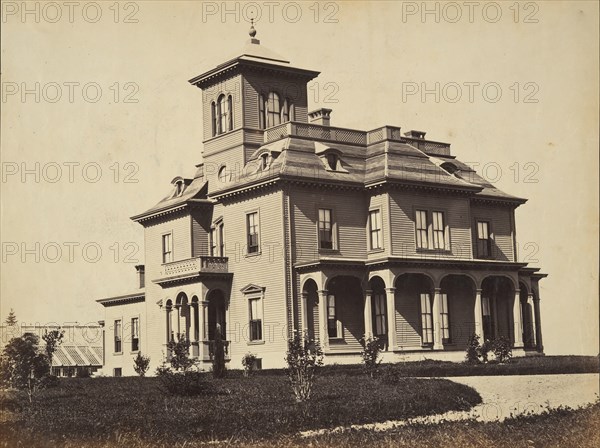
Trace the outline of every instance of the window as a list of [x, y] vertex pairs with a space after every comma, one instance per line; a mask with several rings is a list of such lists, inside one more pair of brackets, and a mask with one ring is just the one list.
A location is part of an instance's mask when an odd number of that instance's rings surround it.
[[211, 228], [209, 234], [210, 256], [215, 257], [224, 257], [224, 226], [223, 222], [220, 218]]
[[139, 318], [132, 318], [131, 321], [131, 350], [134, 351], [138, 351], [139, 349]]
[[258, 297], [256, 298], [252, 298], [249, 300], [250, 318], [250, 341], [260, 341], [263, 339], [262, 334], [263, 308], [262, 310], [262, 297]]
[[[116, 377], [121, 377], [122, 375], [122, 368], [114, 368], [113, 372], [113, 376]], [[73, 376], [71, 375], [70, 375], [68, 376]]]
[[386, 334], [386, 299], [385, 294], [374, 294], [373, 297], [374, 311], [375, 323], [374, 327], [376, 336], [381, 336]]
[[115, 320], [114, 323], [114, 352], [117, 353], [121, 353], [122, 351], [122, 321], [120, 320]]
[[216, 103], [212, 101], [211, 106], [211, 117], [212, 131], [212, 135], [213, 137], [217, 135], [217, 125], [218, 119], [216, 109]]
[[338, 326], [338, 321], [336, 311], [336, 299], [334, 295], [327, 295], [327, 329], [329, 338], [340, 338], [341, 334], [340, 330]]
[[382, 235], [381, 214], [380, 210], [373, 210], [369, 212], [369, 222], [370, 242], [370, 246], [371, 250], [380, 249], [383, 247]]
[[424, 293], [420, 295], [421, 311], [422, 340], [422, 344], [433, 344], [433, 334], [432, 311], [430, 297], [429, 293]]
[[423, 210], [416, 210], [416, 234], [417, 248], [426, 249], [429, 247], [428, 240], [428, 231], [427, 216], [427, 212]]
[[333, 236], [332, 215], [332, 211], [329, 209], [319, 209], [318, 226], [319, 249], [333, 249]]
[[162, 235], [162, 262], [164, 263], [168, 263], [173, 261], [172, 252], [172, 235], [173, 234], [170, 233]]
[[217, 256], [217, 246], [216, 235], [216, 231], [215, 227], [211, 227], [209, 234], [209, 236], [210, 256], [213, 257]]
[[432, 214], [433, 241], [433, 249], [445, 249], [445, 234], [444, 217], [443, 212], [435, 211]]
[[440, 302], [441, 334], [443, 342], [445, 343], [450, 341], [450, 323], [448, 305], [448, 299], [446, 293], [440, 293]]
[[281, 124], [281, 113], [280, 98], [278, 94], [274, 92], [270, 92], [267, 100], [266, 109], [266, 126], [267, 128]]
[[327, 153], [326, 158], [327, 164], [329, 169], [334, 171], [337, 169], [338, 163], [338, 158], [337, 154], [331, 153]]
[[261, 155], [261, 168], [262, 170], [266, 170], [268, 168], [269, 164], [269, 154], [267, 153]]
[[493, 327], [492, 311], [491, 306], [491, 301], [489, 297], [484, 296], [482, 299], [483, 328], [483, 333], [484, 339], [492, 339], [494, 330]]
[[215, 117], [216, 119], [213, 125], [213, 130], [215, 135], [221, 134], [233, 130], [232, 102], [232, 97], [230, 94], [227, 98], [225, 95], [221, 95], [217, 100]]
[[247, 215], [247, 250], [248, 254], [259, 253], [259, 231], [258, 212], [253, 212], [248, 214]]
[[490, 228], [489, 222], [483, 221], [477, 221], [477, 256], [480, 258], [487, 258], [491, 256], [492, 242], [490, 235]]
[[231, 173], [228, 171], [226, 166], [224, 165], [219, 169], [218, 174], [218, 178], [219, 182], [224, 183], [229, 182], [231, 179]]

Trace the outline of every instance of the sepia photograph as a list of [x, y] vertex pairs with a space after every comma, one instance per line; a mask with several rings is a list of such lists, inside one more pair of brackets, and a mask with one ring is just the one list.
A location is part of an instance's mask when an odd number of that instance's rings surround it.
[[600, 447], [599, 161], [600, 5], [597, 1], [114, 1], [1, 1], [0, 122], [0, 447], [327, 447]]

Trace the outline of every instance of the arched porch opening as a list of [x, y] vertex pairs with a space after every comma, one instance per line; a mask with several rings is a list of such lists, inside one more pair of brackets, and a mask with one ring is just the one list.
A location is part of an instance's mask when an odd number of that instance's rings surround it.
[[[374, 276], [369, 282], [369, 289], [371, 292], [370, 303], [371, 317], [371, 323], [373, 335], [379, 339], [386, 350], [388, 349], [389, 345], [388, 312], [387, 305], [386, 288], [384, 280], [378, 276]], [[396, 331], [393, 327], [391, 331]]]
[[207, 329], [207, 336], [210, 341], [214, 340], [216, 332], [217, 326], [219, 326], [222, 337], [225, 341], [227, 333], [226, 321], [227, 301], [222, 290], [218, 289], [212, 289], [207, 295], [208, 306], [206, 327]]
[[173, 321], [173, 309], [174, 309], [172, 300], [168, 299], [165, 303], [165, 312], [166, 322], [165, 326], [166, 330], [166, 340], [165, 344], [168, 344], [169, 342], [174, 340]]
[[319, 340], [320, 338], [318, 322], [319, 322], [319, 312], [318, 303], [319, 305], [318, 288], [317, 283], [311, 278], [310, 278], [304, 282], [302, 289], [302, 299], [304, 302], [302, 330], [305, 331], [308, 337], [313, 340]]
[[425, 347], [433, 347], [434, 338], [433, 325], [433, 303], [434, 283], [431, 277], [422, 273], [405, 273], [398, 276], [395, 281], [395, 296], [397, 344], [400, 349], [419, 349]]
[[360, 279], [354, 276], [340, 275], [334, 277], [327, 282], [325, 302], [321, 307], [325, 310], [327, 338], [331, 349], [360, 350], [362, 347], [360, 341], [365, 332], [363, 307], [364, 297]]
[[190, 309], [187, 295], [183, 292], [181, 292], [177, 295], [175, 303], [176, 316], [176, 339], [180, 337], [189, 340], [190, 338]]
[[504, 276], [488, 276], [482, 281], [481, 292], [482, 325], [483, 327], [483, 340], [492, 340], [502, 336], [514, 343], [514, 329], [513, 312], [515, 296], [515, 289], [512, 280]]
[[533, 294], [530, 295], [529, 290], [524, 282], [519, 282], [519, 294], [521, 313], [523, 324], [523, 343], [526, 348], [536, 348], [535, 333], [535, 319], [533, 298]]
[[462, 350], [466, 348], [470, 336], [476, 332], [474, 314], [475, 306], [476, 284], [474, 279], [467, 275], [461, 274], [450, 274], [443, 277], [440, 282], [439, 305], [440, 319], [439, 317], [441, 337], [444, 348], [457, 349]]

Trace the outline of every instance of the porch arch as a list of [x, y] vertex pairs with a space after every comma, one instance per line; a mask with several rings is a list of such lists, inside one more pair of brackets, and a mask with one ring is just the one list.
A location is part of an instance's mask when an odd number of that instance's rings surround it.
[[425, 347], [433, 347], [433, 320], [432, 305], [435, 282], [432, 276], [426, 273], [418, 272], [404, 272], [396, 277], [394, 282], [395, 292], [394, 303], [396, 311], [396, 322], [397, 346], [402, 349], [421, 349]]
[[[510, 276], [502, 275], [488, 275], [481, 281], [481, 301], [483, 333], [483, 339], [494, 339], [500, 337], [504, 337], [515, 343], [515, 322], [514, 318], [515, 300], [515, 291], [517, 291], [514, 281]], [[520, 326], [520, 316], [516, 324]]]
[[477, 282], [474, 277], [466, 273], [451, 273], [443, 276], [440, 281], [439, 301], [440, 323], [440, 328], [442, 343], [449, 346], [453, 349], [459, 349], [464, 350], [468, 343], [470, 336], [476, 332], [476, 317], [475, 313], [477, 313], [476, 302]]
[[359, 351], [362, 347], [360, 341], [365, 332], [363, 307], [364, 297], [362, 285], [362, 279], [352, 275], [336, 275], [327, 280], [326, 290], [322, 292], [323, 303], [320, 302], [320, 309], [323, 316], [323, 324], [326, 328], [328, 340], [331, 350], [348, 350]]
[[319, 317], [319, 289], [316, 280], [309, 276], [304, 282], [301, 291], [301, 328], [311, 340], [320, 340]]

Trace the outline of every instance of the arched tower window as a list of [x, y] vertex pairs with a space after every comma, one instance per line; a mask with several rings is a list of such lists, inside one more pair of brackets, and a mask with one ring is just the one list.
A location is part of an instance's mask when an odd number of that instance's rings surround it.
[[229, 117], [227, 125], [228, 125], [228, 131], [232, 131], [233, 129], [233, 100], [231, 94], [230, 96], [229, 94], [227, 102], [228, 100]]
[[213, 101], [211, 104], [211, 117], [212, 131], [212, 135], [213, 137], [217, 135], [217, 119], [218, 119], [216, 111], [216, 103]]
[[216, 128], [217, 134], [221, 134], [227, 132], [229, 125], [231, 112], [230, 107], [231, 101], [224, 95], [220, 95], [217, 101], [217, 119]]
[[270, 92], [267, 100], [266, 109], [266, 126], [267, 128], [281, 124], [281, 110], [280, 99], [279, 95], [275, 92]]

